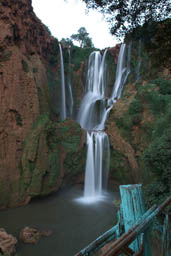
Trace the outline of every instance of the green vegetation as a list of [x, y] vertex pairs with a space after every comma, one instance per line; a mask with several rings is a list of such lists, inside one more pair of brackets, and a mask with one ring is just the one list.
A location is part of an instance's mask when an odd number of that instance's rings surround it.
[[71, 38], [62, 38], [60, 42], [60, 43], [66, 47], [72, 47], [73, 46], [73, 42]]
[[110, 151], [110, 169], [114, 170], [110, 173], [111, 178], [112, 178], [116, 181], [117, 181], [122, 184], [124, 184], [130, 182], [131, 182], [132, 178], [130, 172], [130, 167], [127, 159], [124, 154], [121, 153], [112, 148]]
[[132, 115], [138, 114], [142, 112], [142, 103], [140, 99], [134, 99], [131, 103], [129, 107], [129, 114]]
[[[59, 177], [63, 177], [63, 175], [69, 173], [76, 174], [82, 170], [83, 157], [84, 150], [79, 149], [80, 143], [80, 139], [82, 135], [82, 131], [77, 123], [71, 120], [67, 120], [63, 122], [57, 123], [52, 122], [47, 114], [41, 114], [37, 119], [33, 125], [32, 129], [26, 141], [25, 140], [24, 151], [20, 167], [21, 172], [20, 177], [20, 195], [21, 199], [24, 199], [25, 194], [29, 193], [30, 196], [33, 197], [41, 195], [46, 195], [50, 193], [53, 189], [58, 188], [60, 182]], [[72, 159], [72, 162], [69, 160]]]
[[[159, 78], [144, 83], [140, 80], [130, 88], [126, 87], [120, 103], [112, 110], [109, 118], [109, 122], [115, 121], [116, 124], [119, 129], [120, 134], [134, 149], [137, 162], [139, 166], [139, 180], [144, 183], [146, 200], [148, 207], [155, 203], [158, 205], [164, 201], [171, 193], [171, 148], [170, 150], [171, 141], [171, 81], [158, 77]], [[111, 169], [116, 171], [112, 172], [113, 177], [123, 184], [124, 180], [128, 183], [130, 168], [125, 155], [122, 155], [120, 151], [116, 151], [112, 149], [111, 152]], [[134, 98], [130, 92], [135, 92]]]
[[92, 52], [96, 49], [92, 48], [81, 48], [76, 46], [72, 46], [74, 47], [70, 50], [72, 51], [71, 54], [72, 55], [71, 62], [74, 66], [73, 68], [75, 72], [76, 71], [80, 68], [81, 63], [82, 63], [86, 60], [88, 60], [88, 58], [91, 52]]
[[[132, 30], [132, 32], [126, 35], [126, 42], [133, 41], [137, 42], [135, 41], [141, 40], [142, 44], [142, 69], [144, 70], [142, 73], [142, 77], [145, 78], [148, 76], [148, 81], [149, 79], [153, 79], [157, 76], [157, 73], [153, 75], [154, 71], [161, 71], [161, 68], [170, 66], [169, 65], [170, 48], [171, 34], [171, 18], [168, 18], [164, 20], [159, 22], [155, 21], [147, 22], [142, 26], [136, 27], [136, 28]], [[133, 50], [134, 51], [136, 47], [135, 42]], [[137, 57], [134, 53], [135, 59], [134, 63], [135, 61], [136, 63], [136, 57]], [[150, 53], [150, 60], [149, 57], [149, 51]]]
[[86, 30], [85, 27], [81, 27], [78, 31], [78, 33], [77, 34], [73, 34], [71, 35], [71, 39], [72, 39], [79, 42], [81, 48], [86, 48], [88, 47], [93, 48], [94, 46], [92, 40], [89, 36], [89, 34]]
[[[151, 184], [147, 185], [145, 190], [146, 198], [148, 206], [155, 203], [159, 204], [170, 195], [171, 191], [171, 151], [170, 147], [171, 141], [171, 122], [170, 124], [171, 116], [171, 82], [161, 78], [153, 80], [142, 86], [142, 85], [137, 86], [137, 93], [134, 100], [129, 105], [128, 110], [124, 113], [122, 118], [116, 121], [117, 125], [123, 130], [125, 131], [124, 135], [130, 143], [132, 143], [130, 139], [132, 128], [137, 125], [139, 125], [139, 135], [143, 141], [139, 141], [143, 150], [142, 158], [140, 156], [140, 165], [147, 169], [143, 173], [147, 172], [153, 176], [153, 180]], [[142, 117], [144, 107], [146, 111], [147, 120]], [[140, 145], [133, 145], [135, 149], [139, 149]], [[138, 116], [139, 121], [135, 120]], [[129, 129], [129, 133], [125, 132]], [[140, 122], [143, 118], [143, 123]], [[132, 120], [132, 123], [129, 121]]]
[[[170, 196], [171, 192], [171, 147], [170, 149], [171, 141], [171, 126], [170, 124], [170, 129], [166, 130], [161, 137], [157, 137], [151, 144], [148, 149], [144, 151], [143, 158], [148, 169], [150, 171], [154, 174], [154, 179], [152, 183], [146, 187], [145, 193], [146, 195], [146, 199], [148, 206], [155, 204], [159, 205], [161, 203], [168, 197]], [[170, 213], [171, 211], [171, 205], [170, 207]]]
[[154, 80], [154, 82], [159, 88], [159, 92], [164, 95], [171, 94], [171, 81], [165, 80], [164, 80], [161, 78]]
[[171, 155], [171, 151], [170, 147], [171, 139], [171, 125], [170, 121], [171, 115], [171, 97], [170, 92], [171, 82], [160, 78], [153, 81], [152, 80], [153, 88], [155, 84], [155, 90], [152, 90], [145, 92], [145, 98], [150, 109], [155, 116], [154, 125], [153, 123], [152, 141], [148, 148], [144, 152], [142, 158], [144, 160], [146, 168], [152, 173], [154, 174], [155, 179], [151, 184], [147, 186], [146, 192], [147, 198], [149, 205], [155, 203], [159, 204], [170, 195], [171, 191], [171, 161], [170, 163]]
[[114, 120], [115, 121], [117, 126], [119, 129], [121, 135], [126, 141], [131, 142], [132, 140], [131, 132], [132, 126], [132, 120], [131, 118], [127, 113], [126, 111], [122, 116], [123, 117], [115, 117]]
[[59, 52], [58, 40], [56, 39], [57, 40], [53, 40], [51, 43], [50, 47], [48, 51], [48, 57], [47, 55], [49, 64], [51, 67], [57, 67], [58, 59], [58, 50]]
[[126, 1], [120, 0], [116, 1], [106, 0], [83, 0], [87, 5], [88, 8], [94, 8], [107, 15], [107, 21], [109, 22], [111, 33], [120, 38], [131, 32], [134, 29], [146, 23], [156, 22], [164, 20], [170, 17], [171, 7], [170, 0], [161, 1], [159, 0], [143, 0], [141, 1], [137, 0], [131, 1], [131, 5], [129, 0], [124, 0]]

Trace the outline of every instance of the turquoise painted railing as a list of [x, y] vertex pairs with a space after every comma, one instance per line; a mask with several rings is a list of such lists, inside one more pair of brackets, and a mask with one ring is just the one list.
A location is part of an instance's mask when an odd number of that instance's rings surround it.
[[[171, 203], [171, 196], [162, 204], [158, 207], [155, 205], [147, 211], [143, 213], [143, 199], [141, 198], [139, 202], [141, 206], [137, 204], [138, 198], [142, 196], [141, 185], [130, 185], [126, 186], [120, 186], [122, 204], [119, 212], [118, 213], [118, 223], [113, 227], [100, 236], [94, 241], [74, 256], [90, 256], [95, 255], [103, 247], [111, 241], [109, 248], [106, 249], [104, 253], [99, 254], [97, 255], [106, 256], [128, 255], [139, 256], [150, 256], [151, 252], [149, 236], [149, 228], [157, 215], [166, 207]], [[169, 256], [169, 218], [166, 216], [165, 224], [163, 226], [163, 241], [162, 256]], [[127, 230], [126, 230], [125, 226], [128, 225]], [[132, 215], [129, 214], [132, 210]], [[141, 214], [138, 212], [141, 211]]]

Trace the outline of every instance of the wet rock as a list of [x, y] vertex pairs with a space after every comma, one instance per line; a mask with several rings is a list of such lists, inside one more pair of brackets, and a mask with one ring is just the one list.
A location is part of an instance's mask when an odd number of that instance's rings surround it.
[[13, 236], [12, 235], [7, 233], [5, 230], [6, 229], [0, 228], [0, 248], [2, 252], [4, 255], [7, 254], [10, 256], [10, 255], [14, 255], [16, 251], [16, 248], [15, 247], [17, 243], [17, 239]]
[[52, 231], [40, 231], [35, 228], [28, 227], [24, 227], [20, 232], [19, 236], [20, 240], [24, 242], [25, 243], [35, 244], [39, 241], [42, 236], [46, 236], [46, 237], [51, 235], [52, 233]]

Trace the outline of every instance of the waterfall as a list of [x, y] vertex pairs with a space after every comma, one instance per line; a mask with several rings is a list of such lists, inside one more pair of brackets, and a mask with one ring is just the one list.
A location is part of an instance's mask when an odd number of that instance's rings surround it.
[[67, 115], [66, 114], [66, 101], [65, 86], [64, 70], [63, 56], [61, 44], [59, 44], [60, 54], [61, 71], [61, 102], [60, 117], [62, 121], [66, 119]]
[[98, 130], [102, 130], [105, 128], [105, 124], [109, 113], [114, 104], [118, 98], [120, 98], [125, 84], [126, 84], [128, 76], [130, 73], [130, 65], [131, 53], [131, 49], [132, 43], [130, 43], [128, 47], [127, 57], [126, 54], [126, 44], [122, 44], [120, 50], [117, 67], [116, 73], [116, 77], [113, 89], [111, 98], [109, 99], [108, 100], [108, 107], [103, 109], [105, 110], [104, 111], [102, 116], [102, 120], [100, 124], [96, 126], [97, 131]]
[[105, 61], [107, 50], [104, 51], [103, 57], [99, 51], [92, 52], [89, 57], [88, 66], [87, 78], [86, 85], [86, 92], [81, 103], [78, 115], [78, 121], [83, 128], [87, 131], [87, 155], [85, 176], [84, 195], [84, 202], [93, 202], [97, 200], [103, 196], [103, 191], [106, 187], [109, 169], [109, 158], [110, 154], [109, 147], [109, 140], [107, 134], [100, 130], [103, 130], [105, 120], [107, 119], [103, 116], [107, 117], [106, 110], [106, 101], [105, 97], [106, 93], [106, 70]]
[[73, 99], [72, 93], [71, 78], [71, 56], [70, 49], [68, 49], [69, 61], [69, 65], [68, 80], [68, 88], [67, 86], [68, 90], [68, 116], [72, 117], [73, 109], [74, 102]]
[[103, 58], [100, 53], [101, 52], [95, 51], [90, 54], [90, 55], [88, 63], [88, 69], [87, 80], [86, 91], [88, 92], [92, 92], [95, 96], [96, 94], [99, 98], [101, 97], [102, 99], [105, 95], [105, 89], [106, 85], [105, 76], [105, 61], [107, 50], [107, 48], [104, 53]]
[[116, 77], [114, 86], [111, 98], [113, 99], [113, 101], [117, 99], [119, 97], [120, 93], [120, 88], [121, 88], [124, 75], [125, 71], [126, 73], [125, 60], [125, 56], [126, 44], [122, 44], [120, 50], [118, 61], [116, 73]]
[[109, 113], [114, 104], [116, 99], [120, 98], [121, 94], [130, 72], [131, 43], [128, 48], [128, 52], [126, 52], [126, 45], [122, 43], [120, 50], [118, 61], [115, 81], [114, 86], [111, 97], [106, 101], [106, 79], [105, 60], [107, 49], [104, 53], [103, 58], [100, 53], [96, 51], [90, 54], [88, 63], [88, 67], [86, 89], [86, 93], [82, 100], [78, 115], [78, 121], [82, 127], [87, 131], [87, 154], [85, 176], [84, 192], [84, 196], [83, 201], [88, 203], [96, 201], [103, 196], [103, 191], [106, 187], [109, 169], [109, 160], [110, 156], [109, 143], [108, 135], [103, 131], [105, 127], [105, 123]]
[[103, 113], [101, 123], [95, 127], [95, 130], [104, 130], [105, 129], [105, 125], [106, 121], [111, 109], [113, 108], [113, 105], [112, 105], [107, 108], [105, 108]]
[[81, 126], [83, 128], [87, 130], [94, 130], [96, 126], [100, 124], [103, 117], [104, 109], [106, 104], [105, 101], [106, 80], [105, 77], [105, 59], [107, 51], [106, 49], [102, 57], [100, 53], [101, 52], [96, 51], [92, 52], [89, 58], [88, 65], [87, 79], [86, 88], [86, 93], [83, 99], [79, 110], [78, 117], [77, 119]]
[[111, 98], [114, 103], [116, 99], [120, 98], [123, 88], [127, 80], [128, 76], [130, 72], [130, 65], [131, 47], [131, 43], [130, 43], [128, 48], [127, 61], [126, 63], [126, 44], [122, 44], [121, 46], [119, 55], [118, 60], [116, 75], [116, 77], [112, 94]]
[[[68, 64], [69, 69], [67, 82], [67, 86], [65, 86], [64, 66], [63, 58], [63, 54], [61, 44], [59, 44], [60, 54], [61, 72], [61, 105], [60, 114], [60, 118], [62, 121], [65, 120], [67, 116], [72, 117], [73, 107], [73, 98], [72, 94], [71, 77], [71, 70], [70, 72], [71, 66], [71, 62], [70, 49], [68, 49], [69, 61], [69, 66]], [[66, 100], [67, 97], [67, 102]]]
[[84, 196], [86, 201], [89, 202], [94, 201], [101, 197], [102, 195], [103, 189], [107, 183], [108, 174], [109, 170], [109, 158], [110, 154], [109, 149], [109, 140], [107, 134], [104, 132], [90, 132], [92, 133], [87, 133], [87, 142], [88, 148], [87, 153], [86, 168], [85, 177]]

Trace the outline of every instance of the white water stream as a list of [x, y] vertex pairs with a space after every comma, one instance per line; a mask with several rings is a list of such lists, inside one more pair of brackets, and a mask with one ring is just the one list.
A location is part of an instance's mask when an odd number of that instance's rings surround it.
[[66, 111], [66, 99], [65, 84], [64, 69], [63, 56], [61, 44], [59, 44], [60, 54], [61, 71], [61, 99], [60, 118], [62, 121], [66, 119], [67, 116]]
[[[107, 118], [110, 111], [117, 99], [120, 98], [121, 94], [130, 72], [130, 67], [131, 45], [129, 45], [127, 53], [127, 50], [126, 44], [121, 44], [116, 73], [116, 77], [111, 96], [107, 101], [106, 96], [106, 91], [107, 87], [106, 78], [106, 65], [105, 61], [107, 52], [107, 48], [102, 56], [99, 51], [95, 51], [90, 54], [88, 64], [88, 68], [86, 86], [86, 92], [81, 103], [77, 119], [83, 129], [87, 130], [87, 155], [85, 177], [84, 194], [83, 201], [87, 203], [93, 202], [103, 198], [104, 192], [106, 188], [109, 170], [110, 152], [109, 148], [110, 148], [108, 136], [104, 131]], [[68, 79], [67, 88], [65, 88], [64, 66], [63, 59], [62, 48], [59, 43], [61, 67], [61, 120], [65, 120], [67, 116], [68, 116], [72, 116], [73, 103], [72, 92], [70, 77]], [[68, 93], [68, 101], [67, 101], [69, 108], [67, 115], [66, 98], [66, 90]], [[70, 51], [69, 53], [69, 66], [70, 64]]]
[[71, 56], [70, 49], [68, 49], [69, 61], [69, 67], [68, 82], [68, 103], [69, 101], [68, 108], [68, 116], [72, 117], [73, 111], [73, 105], [74, 105], [72, 92], [71, 79]]
[[[70, 69], [71, 65], [70, 48], [68, 52], [69, 58], [69, 71], [67, 83], [67, 87], [65, 84], [64, 66], [63, 55], [61, 44], [59, 44], [60, 54], [61, 73], [61, 102], [60, 113], [60, 117], [61, 121], [63, 121], [68, 117], [66, 116], [72, 117], [73, 107], [73, 98], [72, 93], [71, 78]], [[66, 95], [68, 96], [66, 101]]]
[[102, 198], [103, 194], [102, 192], [106, 183], [108, 177], [109, 165], [109, 159], [110, 155], [109, 146], [109, 140], [107, 134], [104, 132], [102, 132], [98, 131], [100, 132], [95, 132], [87, 133], [87, 141], [88, 149], [87, 154], [86, 169], [85, 176], [84, 197], [84, 201], [89, 202], [93, 202], [98, 200]]
[[130, 67], [131, 45], [129, 45], [127, 54], [126, 49], [126, 45], [122, 43], [120, 50], [117, 67], [115, 83], [113, 88], [111, 97], [110, 97], [107, 102], [106, 97], [106, 69], [105, 60], [107, 52], [107, 49], [101, 57], [101, 53], [96, 51], [92, 53], [89, 58], [87, 76], [86, 93], [81, 103], [78, 115], [78, 122], [80, 123], [81, 127], [87, 130], [87, 147], [88, 145], [87, 154], [84, 190], [84, 196], [82, 201], [86, 203], [91, 203], [103, 198], [105, 186], [107, 183], [109, 169], [110, 153], [110, 148], [108, 136], [103, 130], [105, 129], [105, 123], [109, 113], [114, 104], [118, 98], [120, 98], [121, 94], [130, 72]]

